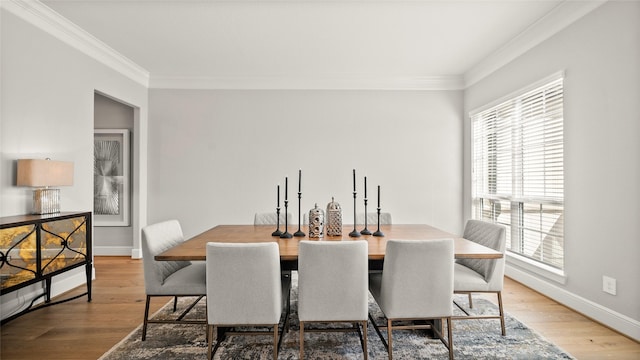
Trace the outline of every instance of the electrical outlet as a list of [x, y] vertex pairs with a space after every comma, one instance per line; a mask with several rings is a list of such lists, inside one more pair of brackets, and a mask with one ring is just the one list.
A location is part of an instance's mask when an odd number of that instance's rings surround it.
[[607, 276], [603, 276], [603, 291], [612, 295], [616, 295], [616, 279]]

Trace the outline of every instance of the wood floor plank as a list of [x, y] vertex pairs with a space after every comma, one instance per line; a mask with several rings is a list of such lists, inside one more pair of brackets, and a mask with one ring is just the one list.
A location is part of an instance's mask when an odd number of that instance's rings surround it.
[[[505, 277], [503, 296], [505, 311], [518, 319], [534, 330], [578, 359], [626, 359], [640, 360], [640, 343], [633, 340], [576, 312], [529, 288], [509, 278]], [[497, 297], [488, 295], [473, 295], [483, 297], [497, 304]]]
[[[142, 261], [125, 257], [104, 257], [95, 257], [96, 279], [93, 284], [93, 300], [88, 304], [86, 297], [38, 310], [22, 316], [2, 326], [0, 330], [0, 359], [22, 360], [27, 359], [68, 359], [75, 360], [96, 359], [126, 336], [142, 322], [145, 302], [144, 283]], [[503, 299], [506, 311], [517, 318], [542, 335], [579, 359], [640, 359], [640, 344], [567, 308], [511, 279], [506, 278]], [[171, 298], [163, 298], [152, 301], [151, 312], [156, 311]], [[84, 286], [63, 295], [64, 297], [85, 292]], [[496, 302], [496, 297], [487, 295], [487, 299]], [[499, 331], [499, 325], [497, 321], [495, 330]]]

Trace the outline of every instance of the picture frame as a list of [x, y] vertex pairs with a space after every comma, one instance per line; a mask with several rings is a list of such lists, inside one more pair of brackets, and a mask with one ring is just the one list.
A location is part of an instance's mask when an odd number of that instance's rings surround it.
[[130, 134], [128, 129], [94, 129], [94, 210], [94, 217], [93, 222], [94, 226], [130, 226], [130, 203], [131, 199], [130, 186], [131, 181], [130, 174]]

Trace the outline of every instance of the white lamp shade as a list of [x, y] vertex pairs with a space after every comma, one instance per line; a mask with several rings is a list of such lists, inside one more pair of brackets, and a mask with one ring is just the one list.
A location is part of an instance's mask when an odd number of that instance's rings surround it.
[[17, 166], [17, 177], [16, 186], [40, 187], [55, 186], [68, 186], [73, 185], [73, 177], [74, 171], [73, 166], [73, 162], [59, 161], [36, 159], [19, 159]]

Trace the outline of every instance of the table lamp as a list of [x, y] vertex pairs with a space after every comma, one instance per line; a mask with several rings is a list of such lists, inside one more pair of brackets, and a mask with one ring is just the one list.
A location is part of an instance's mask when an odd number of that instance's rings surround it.
[[17, 166], [17, 177], [16, 186], [22, 186], [35, 187], [33, 195], [33, 214], [48, 214], [60, 212], [60, 190], [56, 188], [49, 188], [55, 186], [68, 186], [73, 185], [73, 163], [64, 161], [54, 161], [47, 158], [46, 160], [38, 159], [19, 159]]

